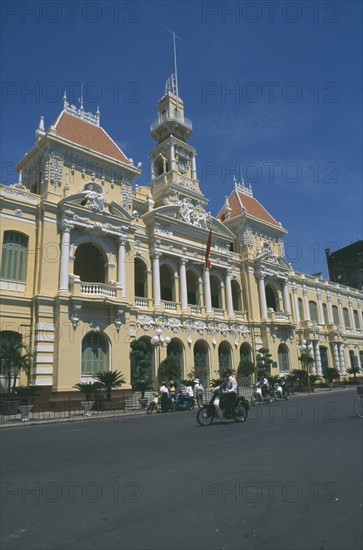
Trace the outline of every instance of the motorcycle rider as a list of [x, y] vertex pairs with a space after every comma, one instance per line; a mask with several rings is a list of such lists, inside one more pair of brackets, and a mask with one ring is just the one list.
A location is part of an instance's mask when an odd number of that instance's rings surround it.
[[286, 380], [284, 375], [283, 375], [279, 377], [277, 381], [278, 386], [278, 390], [281, 396], [282, 399], [284, 392], [285, 390], [286, 392]]
[[257, 389], [257, 394], [258, 392], [261, 396], [261, 398], [265, 398], [264, 397], [269, 388], [269, 383], [265, 375], [262, 375], [258, 381], [256, 385]]
[[213, 403], [214, 405], [219, 419], [222, 419], [223, 417], [221, 409], [230, 409], [234, 406], [235, 400], [237, 396], [237, 383], [230, 369], [225, 370], [225, 380], [219, 385], [214, 390], [224, 392], [220, 395], [217, 395]]
[[169, 392], [166, 381], [163, 381], [160, 391], [161, 399], [160, 398], [162, 412], [164, 413], [168, 412], [169, 398]]

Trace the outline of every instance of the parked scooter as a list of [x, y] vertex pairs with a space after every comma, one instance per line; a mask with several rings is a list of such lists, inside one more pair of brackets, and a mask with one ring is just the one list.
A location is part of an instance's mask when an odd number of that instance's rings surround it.
[[[233, 420], [236, 422], [244, 422], [248, 415], [248, 411], [249, 405], [247, 401], [242, 397], [237, 396], [233, 407], [223, 408], [221, 410], [223, 419], [228, 419]], [[197, 419], [198, 423], [202, 426], [207, 426], [211, 424], [215, 418], [219, 419], [214, 402], [216, 398], [219, 394], [219, 390], [216, 390], [213, 395], [209, 403], [200, 408], [197, 414]]]
[[153, 398], [149, 404], [148, 405], [146, 409], [147, 414], [152, 414], [154, 411], [158, 413], [161, 412], [160, 399], [159, 395], [155, 393]]
[[178, 394], [177, 392], [174, 402], [174, 406], [175, 410], [179, 411], [184, 410], [190, 410], [194, 409], [194, 398], [182, 393], [183, 392], [179, 392]]

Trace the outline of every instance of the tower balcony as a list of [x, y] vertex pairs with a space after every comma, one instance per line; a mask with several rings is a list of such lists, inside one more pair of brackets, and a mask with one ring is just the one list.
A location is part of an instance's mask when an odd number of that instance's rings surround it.
[[179, 124], [188, 130], [192, 133], [192, 121], [182, 115], [167, 113], [155, 120], [151, 123], [150, 128], [151, 133], [155, 132], [162, 126], [168, 123]]

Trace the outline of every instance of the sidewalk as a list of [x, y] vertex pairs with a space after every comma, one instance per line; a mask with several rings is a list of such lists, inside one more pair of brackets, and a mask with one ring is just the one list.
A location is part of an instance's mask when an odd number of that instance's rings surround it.
[[[137, 409], [105, 411], [91, 411], [91, 415], [85, 415], [82, 410], [76, 411], [67, 411], [59, 413], [50, 411], [30, 413], [28, 421], [22, 421], [20, 413], [13, 415], [1, 415], [0, 429], [5, 428], [51, 424], [58, 423], [83, 422], [92, 421], [107, 418], [112, 418], [116, 421], [135, 422], [138, 416], [146, 415], [146, 409], [137, 408]], [[290, 399], [305, 397], [313, 397], [320, 394], [330, 393], [334, 393], [342, 391], [356, 391], [356, 386], [345, 386], [347, 387], [325, 388], [314, 388], [314, 392], [310, 393], [295, 393]]]

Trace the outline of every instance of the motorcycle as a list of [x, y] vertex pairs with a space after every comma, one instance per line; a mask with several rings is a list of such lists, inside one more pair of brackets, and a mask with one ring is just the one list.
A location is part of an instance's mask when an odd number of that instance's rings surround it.
[[153, 410], [154, 411], [158, 413], [161, 412], [160, 401], [159, 395], [158, 394], [154, 394], [154, 396], [150, 403], [148, 405], [146, 409], [147, 414], [152, 414]]
[[[234, 401], [233, 407], [223, 408], [221, 409], [222, 415], [222, 419], [229, 419], [242, 423], [247, 419], [249, 406], [248, 402], [242, 397], [237, 396]], [[214, 402], [220, 392], [216, 389], [209, 403], [200, 408], [197, 414], [197, 421], [202, 427], [210, 425], [214, 419], [220, 420], [215, 407]]]
[[178, 411], [183, 410], [190, 410], [194, 409], [194, 401], [193, 397], [191, 397], [180, 392], [176, 396], [174, 402], [174, 409]]
[[286, 386], [284, 385], [282, 385], [282, 386], [277, 383], [275, 383], [273, 387], [273, 393], [275, 400], [278, 399], [283, 399], [288, 400], [290, 396], [290, 394]]
[[259, 403], [266, 403], [270, 404], [274, 399], [274, 398], [271, 394], [268, 388], [262, 389], [259, 387], [257, 387], [251, 397], [251, 402], [253, 405], [257, 405]]

